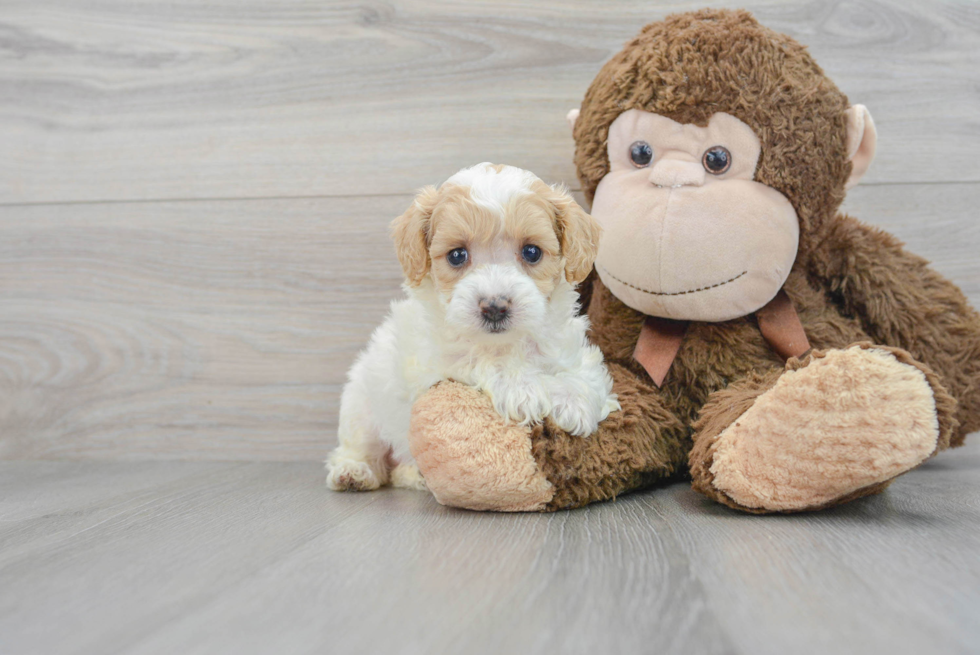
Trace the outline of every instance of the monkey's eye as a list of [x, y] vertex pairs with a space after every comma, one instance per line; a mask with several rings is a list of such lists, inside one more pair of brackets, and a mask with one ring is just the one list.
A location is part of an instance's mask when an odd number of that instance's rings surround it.
[[636, 141], [630, 145], [630, 158], [634, 166], [638, 168], [643, 168], [649, 166], [652, 161], [654, 156], [654, 152], [651, 146], [646, 141]]
[[464, 248], [456, 248], [448, 253], [446, 256], [448, 263], [454, 268], [460, 268], [468, 261], [468, 251]]
[[522, 256], [525, 261], [530, 264], [535, 264], [541, 260], [543, 253], [541, 249], [538, 246], [529, 244], [524, 246], [522, 250]]
[[722, 174], [730, 168], [732, 161], [732, 157], [729, 151], [722, 146], [716, 146], [705, 151], [702, 162], [705, 169], [710, 173], [716, 175]]

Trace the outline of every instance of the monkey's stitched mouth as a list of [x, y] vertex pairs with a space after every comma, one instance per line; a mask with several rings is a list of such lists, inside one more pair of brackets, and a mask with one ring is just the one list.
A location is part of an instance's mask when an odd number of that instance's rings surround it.
[[719, 287], [735, 281], [747, 274], [747, 270], [727, 280], [715, 284], [684, 291], [676, 292], [657, 292], [644, 289], [619, 278], [608, 271], [608, 269], [597, 264], [596, 266], [602, 269], [605, 273], [618, 282], [631, 288], [655, 296], [677, 296], [690, 294]]

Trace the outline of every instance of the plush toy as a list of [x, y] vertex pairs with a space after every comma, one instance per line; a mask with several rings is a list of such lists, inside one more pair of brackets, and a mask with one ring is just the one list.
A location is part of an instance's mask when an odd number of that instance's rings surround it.
[[411, 445], [428, 487], [441, 503], [465, 508], [515, 511], [569, 509], [657, 483], [690, 478], [696, 490], [733, 508], [755, 513], [815, 510], [881, 491], [893, 480], [980, 427], [980, 317], [957, 288], [889, 235], [838, 212], [846, 190], [867, 170], [875, 150], [875, 128], [865, 107], [852, 106], [799, 43], [759, 25], [748, 12], [703, 10], [650, 24], [602, 69], [587, 92], [574, 123], [577, 173], [603, 231], [594, 272], [580, 290], [595, 342], [604, 352], [621, 406], [587, 439], [566, 434], [548, 420], [530, 430], [501, 420], [485, 396], [456, 382], [442, 382], [420, 398], [413, 409]]

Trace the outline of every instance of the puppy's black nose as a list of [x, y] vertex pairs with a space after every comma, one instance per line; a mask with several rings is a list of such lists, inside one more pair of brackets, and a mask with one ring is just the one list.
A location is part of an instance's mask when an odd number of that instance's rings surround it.
[[501, 298], [494, 298], [492, 299], [484, 299], [479, 302], [479, 309], [484, 320], [490, 323], [499, 323], [506, 319], [510, 310], [510, 300]]

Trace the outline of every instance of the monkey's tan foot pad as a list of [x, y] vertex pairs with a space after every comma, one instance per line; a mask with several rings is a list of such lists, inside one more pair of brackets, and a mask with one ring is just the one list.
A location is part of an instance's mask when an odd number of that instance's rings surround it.
[[886, 482], [918, 465], [936, 451], [940, 432], [934, 393], [922, 370], [913, 365], [900, 362], [890, 350], [862, 345], [815, 355], [806, 366], [785, 372], [746, 412], [718, 436], [710, 469], [713, 487], [742, 507], [775, 511], [797, 511], [830, 505]]
[[506, 423], [494, 410], [488, 397], [468, 386], [452, 381], [440, 383], [429, 390], [413, 405], [410, 433], [410, 449], [429, 490], [442, 505], [478, 510], [509, 511], [542, 511], [554, 495], [554, 488], [539, 469], [531, 453], [531, 436], [527, 428]]

